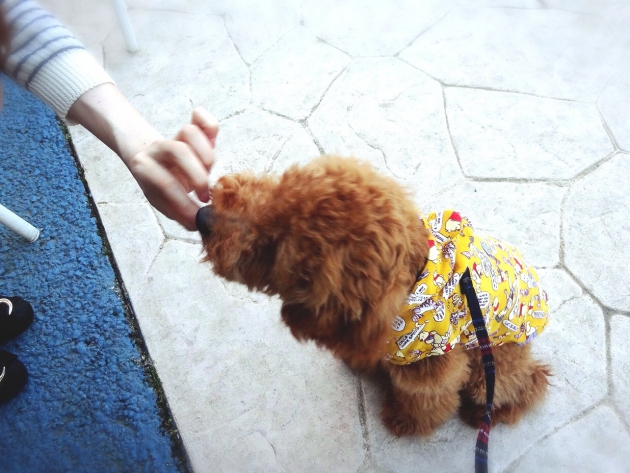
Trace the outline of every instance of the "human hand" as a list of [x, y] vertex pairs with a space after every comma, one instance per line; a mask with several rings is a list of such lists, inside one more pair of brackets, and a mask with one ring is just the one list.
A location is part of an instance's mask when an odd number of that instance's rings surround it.
[[195, 218], [199, 205], [187, 194], [194, 189], [200, 201], [206, 202], [209, 198], [208, 175], [215, 158], [214, 150], [219, 124], [217, 119], [204, 109], [198, 108], [193, 111], [190, 125], [184, 125], [173, 140], [167, 140], [149, 124], [112, 83], [104, 83], [88, 91], [79, 97], [68, 111], [67, 118], [71, 121], [81, 124], [117, 154], [127, 166], [151, 204], [167, 217], [177, 221], [190, 231], [196, 230]]
[[196, 230], [195, 217], [199, 206], [187, 193], [194, 191], [200, 201], [207, 202], [209, 198], [208, 176], [215, 159], [214, 150], [220, 122], [204, 108], [196, 108], [192, 114], [191, 123], [182, 127], [173, 140], [161, 139], [155, 140], [146, 148], [135, 154], [129, 162], [128, 167], [149, 201], [155, 208], [169, 218], [177, 221], [190, 231]]

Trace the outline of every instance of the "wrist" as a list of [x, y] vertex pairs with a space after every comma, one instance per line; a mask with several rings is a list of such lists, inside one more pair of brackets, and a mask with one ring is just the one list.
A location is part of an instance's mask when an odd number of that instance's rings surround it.
[[98, 86], [85, 93], [73, 104], [68, 113], [68, 118], [82, 125], [117, 154], [129, 168], [132, 160], [137, 154], [150, 146], [153, 142], [163, 140], [163, 136], [154, 129], [131, 105], [113, 84], [107, 83]]

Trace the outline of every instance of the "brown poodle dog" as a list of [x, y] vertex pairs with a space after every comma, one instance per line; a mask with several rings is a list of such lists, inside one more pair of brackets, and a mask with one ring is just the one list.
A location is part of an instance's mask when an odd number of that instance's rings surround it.
[[[470, 425], [477, 427], [485, 411], [485, 377], [479, 349], [464, 349], [458, 346], [439, 356], [430, 356], [410, 364], [399, 365], [386, 362], [386, 341], [393, 336], [392, 324], [429, 257], [428, 233], [408, 192], [392, 179], [379, 175], [368, 165], [353, 159], [323, 156], [302, 167], [294, 166], [279, 177], [246, 173], [221, 177], [213, 190], [212, 205], [199, 210], [197, 225], [202, 235], [205, 257], [217, 275], [270, 295], [279, 295], [282, 301], [281, 317], [297, 340], [315, 340], [354, 369], [384, 369], [392, 383], [382, 411], [383, 421], [394, 435], [429, 435], [456, 412]], [[492, 422], [513, 423], [545, 394], [549, 370], [531, 359], [529, 345], [506, 344], [494, 348], [496, 379]]]

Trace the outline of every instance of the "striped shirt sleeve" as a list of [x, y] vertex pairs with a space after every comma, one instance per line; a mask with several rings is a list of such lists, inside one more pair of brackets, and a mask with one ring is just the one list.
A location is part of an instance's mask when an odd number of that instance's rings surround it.
[[60, 117], [65, 118], [72, 104], [85, 92], [103, 83], [114, 83], [111, 78], [71, 33], [49, 13], [41, 8], [33, 0], [0, 0], [0, 8], [4, 12], [11, 36], [11, 48], [5, 63], [3, 72], [22, 86], [36, 95], [51, 107]]

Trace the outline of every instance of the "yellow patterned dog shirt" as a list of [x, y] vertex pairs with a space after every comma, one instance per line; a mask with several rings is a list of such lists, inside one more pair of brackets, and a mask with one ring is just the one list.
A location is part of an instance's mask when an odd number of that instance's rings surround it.
[[496, 346], [509, 342], [523, 344], [528, 342], [544, 329], [548, 322], [547, 294], [540, 288], [538, 275], [532, 267], [525, 265], [519, 249], [493, 238], [476, 234], [469, 220], [451, 209], [438, 214], [432, 213], [420, 219], [429, 232], [429, 251], [427, 264], [421, 271], [410, 295], [392, 324], [394, 335], [387, 341], [388, 351], [387, 359], [392, 363], [402, 365], [411, 363], [430, 356], [443, 354], [460, 345], [467, 349], [478, 347], [477, 338], [466, 298], [460, 290], [459, 281], [465, 270], [469, 268], [491, 343]]

